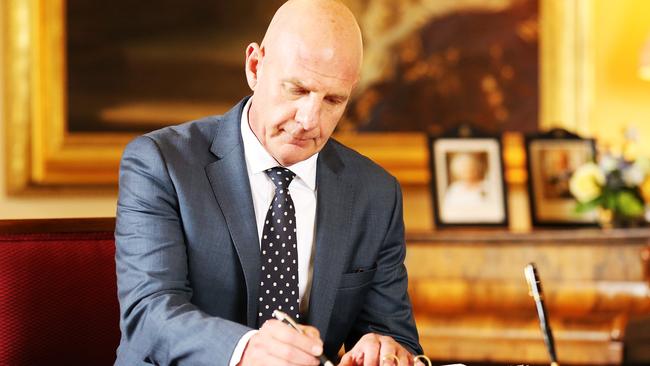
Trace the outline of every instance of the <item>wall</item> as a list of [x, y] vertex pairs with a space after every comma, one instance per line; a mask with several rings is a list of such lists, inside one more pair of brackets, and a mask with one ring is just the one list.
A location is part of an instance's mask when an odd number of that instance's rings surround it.
[[638, 75], [640, 55], [644, 42], [650, 41], [650, 1], [642, 0], [628, 0], [622, 1], [596, 0], [593, 14], [594, 34], [593, 40], [595, 77], [594, 82], [594, 102], [591, 117], [591, 131], [600, 142], [619, 147], [622, 140], [622, 130], [627, 126], [633, 126], [638, 129], [640, 140], [636, 147], [638, 153], [650, 156], [650, 82], [641, 80]]

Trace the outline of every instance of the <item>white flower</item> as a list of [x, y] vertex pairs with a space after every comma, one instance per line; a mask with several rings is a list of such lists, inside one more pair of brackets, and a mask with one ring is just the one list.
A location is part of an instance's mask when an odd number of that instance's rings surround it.
[[635, 166], [639, 166], [637, 167], [642, 170], [642, 172], [646, 175], [650, 175], [650, 158], [644, 157], [639, 157], [634, 163]]
[[588, 202], [598, 197], [602, 192], [602, 187], [605, 183], [605, 175], [596, 163], [588, 163], [581, 166], [575, 171], [570, 180], [569, 185], [570, 191], [579, 202]]
[[623, 171], [623, 179], [625, 183], [628, 187], [635, 187], [643, 183], [645, 179], [646, 175], [642, 167], [636, 164], [633, 164]]
[[614, 171], [618, 166], [619, 162], [620, 161], [610, 154], [604, 154], [600, 160], [599, 164], [602, 170], [606, 173], [607, 173]]

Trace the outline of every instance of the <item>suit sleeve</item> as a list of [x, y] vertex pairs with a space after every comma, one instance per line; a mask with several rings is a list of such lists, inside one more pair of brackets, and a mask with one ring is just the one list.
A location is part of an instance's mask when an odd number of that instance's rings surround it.
[[164, 158], [154, 140], [145, 136], [132, 141], [126, 148], [121, 161], [116, 231], [116, 266], [122, 337], [116, 365], [125, 365], [134, 362], [133, 355], [137, 355], [138, 362], [145, 361], [160, 365], [227, 365], [238, 341], [250, 328], [228, 320], [207, 315], [191, 303], [192, 291], [188, 278], [186, 247], [179, 211], [179, 205], [173, 182], [167, 170]]
[[422, 349], [419, 343], [418, 335], [413, 316], [411, 303], [407, 292], [408, 284], [407, 272], [404, 263], [406, 252], [406, 248], [404, 240], [404, 230], [402, 200], [402, 193], [398, 182], [394, 177], [394, 197], [391, 218], [381, 248], [377, 262], [377, 270], [371, 287], [365, 299], [364, 305], [345, 343], [346, 350], [350, 350], [362, 335], [369, 333], [375, 333], [390, 336], [415, 355], [422, 354]]

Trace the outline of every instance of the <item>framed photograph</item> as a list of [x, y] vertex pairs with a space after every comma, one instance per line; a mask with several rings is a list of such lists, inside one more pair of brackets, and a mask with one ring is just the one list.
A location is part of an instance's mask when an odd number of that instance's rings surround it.
[[526, 137], [527, 166], [529, 178], [528, 183], [530, 213], [533, 226], [588, 226], [595, 225], [597, 218], [595, 212], [580, 214], [575, 212], [576, 201], [569, 189], [569, 183], [571, 176], [576, 169], [583, 164], [595, 159], [595, 143], [593, 139], [584, 139], [563, 129], [555, 129], [543, 134]]
[[431, 183], [435, 222], [437, 227], [452, 226], [507, 226], [508, 220], [507, 197], [503, 171], [502, 150], [501, 142], [498, 138], [478, 135], [461, 133], [459, 137], [430, 137], [429, 142], [430, 153]]

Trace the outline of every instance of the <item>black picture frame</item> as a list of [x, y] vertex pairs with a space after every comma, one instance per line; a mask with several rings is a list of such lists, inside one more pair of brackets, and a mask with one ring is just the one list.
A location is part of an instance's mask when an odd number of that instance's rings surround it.
[[[477, 227], [506, 227], [509, 221], [507, 188], [504, 176], [503, 150], [501, 140], [498, 136], [487, 134], [469, 124], [462, 124], [438, 136], [428, 135], [429, 165], [431, 176], [430, 185], [433, 204], [435, 226], [439, 228], [472, 226]], [[471, 170], [462, 170], [467, 167]], [[475, 181], [480, 178], [480, 183]], [[474, 172], [468, 174], [463, 172]]]
[[597, 215], [594, 211], [580, 214], [575, 211], [576, 200], [569, 191], [569, 181], [572, 173], [582, 164], [595, 160], [596, 154], [596, 147], [595, 140], [581, 137], [564, 129], [555, 128], [543, 133], [525, 136], [526, 155], [528, 178], [528, 194], [531, 222], [534, 227], [565, 227], [569, 226], [586, 227], [597, 226]]

